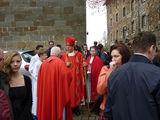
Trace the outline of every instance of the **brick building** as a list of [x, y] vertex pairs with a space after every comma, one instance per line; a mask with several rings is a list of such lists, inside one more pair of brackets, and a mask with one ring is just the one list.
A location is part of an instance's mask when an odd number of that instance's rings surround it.
[[157, 37], [157, 41], [160, 41], [160, 0], [106, 0], [107, 10], [107, 15], [108, 35], [108, 40], [107, 45], [110, 45], [117, 42], [122, 41], [126, 43], [131, 42], [134, 35], [141, 31], [153, 31]]
[[65, 45], [65, 38], [68, 34], [69, 36], [74, 35], [77, 40], [81, 42], [78, 43], [84, 43], [86, 40], [86, 5], [85, 0], [0, 0], [0, 47], [4, 49], [33, 49], [38, 44], [42, 44], [47, 47], [48, 47], [48, 41], [52, 40], [55, 41], [55, 44], [60, 44]]

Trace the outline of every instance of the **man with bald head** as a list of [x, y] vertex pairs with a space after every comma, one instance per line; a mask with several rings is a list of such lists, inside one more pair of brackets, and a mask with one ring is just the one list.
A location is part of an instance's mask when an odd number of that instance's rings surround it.
[[72, 78], [71, 74], [66, 66], [66, 64], [59, 58], [60, 56], [61, 51], [59, 47], [52, 47], [51, 51], [51, 55], [47, 60], [43, 62], [41, 66], [38, 74], [37, 93], [37, 114], [38, 120], [72, 120], [72, 114], [71, 107], [70, 102], [71, 104], [70, 97], [70, 85]]
[[0, 120], [11, 120], [10, 108], [10, 104], [9, 104], [8, 100], [7, 96], [8, 98], [9, 84], [7, 79], [7, 75], [3, 72], [2, 73], [3, 64], [4, 56], [3, 51], [4, 50], [0, 49]]

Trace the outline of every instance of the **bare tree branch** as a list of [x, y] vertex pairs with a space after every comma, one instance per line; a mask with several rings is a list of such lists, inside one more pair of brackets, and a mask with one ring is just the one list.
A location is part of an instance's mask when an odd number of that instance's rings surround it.
[[98, 7], [103, 6], [106, 1], [107, 0], [86, 0], [88, 7], [93, 8], [91, 9], [100, 8]]

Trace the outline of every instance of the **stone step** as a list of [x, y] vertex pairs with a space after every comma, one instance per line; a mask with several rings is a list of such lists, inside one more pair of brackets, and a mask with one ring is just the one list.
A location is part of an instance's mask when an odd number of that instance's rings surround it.
[[73, 114], [73, 120], [98, 120], [98, 115], [97, 115], [93, 113], [92, 112], [90, 116], [88, 115], [88, 111], [87, 106], [80, 106], [81, 115], [79, 116], [75, 116], [77, 115]]

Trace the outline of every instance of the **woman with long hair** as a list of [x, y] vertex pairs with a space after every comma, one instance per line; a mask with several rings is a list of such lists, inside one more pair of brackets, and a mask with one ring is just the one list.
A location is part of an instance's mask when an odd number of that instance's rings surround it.
[[107, 81], [112, 71], [113, 71], [119, 67], [123, 64], [127, 62], [128, 62], [128, 61], [130, 57], [130, 52], [128, 48], [123, 44], [120, 44], [112, 46], [110, 51], [111, 55], [111, 61], [109, 66], [104, 66], [101, 70], [98, 80], [97, 89], [98, 94], [103, 95], [103, 100], [100, 106], [101, 111], [99, 116], [98, 120], [107, 120], [107, 118], [105, 118], [103, 113], [104, 111], [105, 103], [106, 99], [107, 87]]
[[15, 51], [10, 51], [6, 53], [4, 57], [4, 66], [3, 71], [8, 74], [9, 78], [9, 83], [10, 87], [9, 91], [9, 95], [11, 102], [13, 112], [14, 120], [32, 120], [33, 118], [31, 113], [32, 97], [31, 81], [29, 77], [23, 75], [19, 72], [20, 66], [21, 68], [22, 61], [21, 57], [19, 53]]

